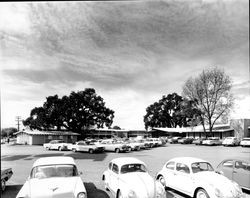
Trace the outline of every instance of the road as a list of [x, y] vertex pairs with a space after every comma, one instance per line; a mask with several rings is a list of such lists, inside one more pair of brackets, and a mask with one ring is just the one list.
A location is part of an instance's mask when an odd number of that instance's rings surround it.
[[[101, 180], [102, 174], [108, 165], [109, 162], [114, 158], [125, 156], [129, 156], [138, 158], [146, 163], [150, 174], [154, 177], [159, 170], [161, 169], [165, 162], [174, 157], [189, 156], [201, 158], [210, 162], [215, 167], [224, 159], [232, 157], [239, 157], [250, 158], [250, 148], [234, 147], [212, 146], [180, 145], [181, 144], [168, 144], [163, 147], [159, 147], [148, 150], [144, 150], [127, 153], [117, 153], [107, 152], [99, 154], [78, 153], [74, 153], [70, 151], [47, 151], [41, 146], [2, 144], [1, 147], [1, 163], [2, 167], [11, 167], [14, 173], [11, 179], [7, 183], [6, 191], [2, 195], [3, 198], [14, 198], [24, 183], [28, 176], [35, 160], [41, 157], [58, 156], [70, 156], [74, 158], [80, 171], [84, 172], [81, 176], [87, 190], [89, 198], [107, 198], [112, 197], [108, 191], [105, 191], [103, 184]], [[167, 190], [167, 198], [187, 198], [184, 195], [172, 190]], [[246, 195], [247, 198], [250, 197], [250, 195]]]

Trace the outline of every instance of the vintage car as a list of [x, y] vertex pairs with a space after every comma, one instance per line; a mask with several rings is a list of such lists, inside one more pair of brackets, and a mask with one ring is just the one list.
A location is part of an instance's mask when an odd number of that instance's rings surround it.
[[243, 138], [240, 143], [240, 146], [245, 147], [247, 147], [248, 146], [249, 148], [250, 144], [250, 138]]
[[107, 190], [110, 190], [113, 195], [118, 198], [157, 198], [155, 197], [162, 198], [166, 198], [166, 193], [164, 187], [160, 183], [155, 181], [149, 174], [146, 167], [145, 163], [135, 158], [129, 157], [123, 157], [117, 158], [112, 160], [109, 164], [107, 170], [103, 174], [102, 179]]
[[112, 139], [108, 139], [106, 140], [102, 140], [100, 144], [101, 145], [105, 147], [105, 151], [113, 151], [117, 153], [122, 152], [131, 151], [131, 147], [128, 145], [124, 143], [117, 142], [117, 141]]
[[237, 137], [227, 137], [222, 141], [222, 145], [225, 146], [237, 146], [241, 143], [240, 142]]
[[217, 137], [212, 137], [208, 138], [208, 139], [203, 141], [202, 144], [204, 145], [215, 146], [223, 144], [222, 143], [222, 141]]
[[147, 143], [145, 139], [136, 139], [133, 141], [135, 141], [140, 144], [141, 149], [146, 149], [150, 148], [150, 144], [148, 141]]
[[247, 190], [250, 191], [250, 160], [248, 159], [241, 159], [238, 157], [236, 158], [226, 159], [221, 162], [217, 167], [216, 171], [221, 174], [225, 176], [229, 179], [234, 181], [238, 183], [241, 187], [242, 188]]
[[37, 159], [34, 163], [30, 174], [27, 180], [22, 187], [15, 198], [48, 198], [52, 197], [77, 198], [87, 198], [87, 193], [85, 187], [78, 171], [75, 163], [73, 157], [68, 157], [62, 156], [64, 157], [45, 157]]
[[206, 138], [197, 138], [195, 139], [194, 139], [192, 143], [196, 145], [202, 145], [202, 143], [205, 139], [206, 141]]
[[195, 198], [236, 198], [243, 197], [243, 193], [241, 189], [237, 183], [230, 180], [224, 176], [216, 173], [210, 163], [204, 160], [196, 158], [188, 157], [177, 157], [179, 158], [174, 158], [168, 161], [159, 172], [156, 177], [165, 187], [169, 187], [176, 190]]
[[185, 137], [183, 138], [178, 140], [178, 143], [185, 144], [192, 144], [193, 140], [194, 139], [189, 137]]
[[92, 153], [99, 152], [104, 152], [105, 149], [104, 146], [98, 145], [93, 142], [81, 141], [79, 141], [69, 147], [69, 149], [73, 151], [74, 152], [88, 152], [92, 154]]
[[46, 150], [58, 150], [60, 151], [65, 150], [69, 150], [69, 147], [73, 144], [69, 143], [66, 143], [62, 140], [52, 140], [48, 143], [44, 143], [43, 146]]
[[139, 143], [134, 140], [125, 140], [125, 143], [130, 146], [132, 151], [138, 151], [142, 148], [140, 147], [145, 147], [140, 143]]
[[1, 167], [1, 191], [3, 192], [5, 190], [6, 186], [6, 182], [10, 179], [13, 174], [12, 168], [5, 168]]
[[173, 137], [168, 140], [169, 143], [172, 144], [178, 143], [178, 140], [182, 138], [183, 137], [175, 136], [177, 137]]

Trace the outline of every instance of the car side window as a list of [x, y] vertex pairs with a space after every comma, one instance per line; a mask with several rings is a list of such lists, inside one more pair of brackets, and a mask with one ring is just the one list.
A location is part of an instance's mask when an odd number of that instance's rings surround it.
[[239, 169], [243, 170], [248, 171], [250, 172], [250, 164], [249, 164], [245, 162], [240, 161], [236, 161], [235, 164], [235, 169]]
[[175, 162], [170, 162], [166, 164], [166, 168], [169, 169], [174, 170], [174, 168]]
[[109, 164], [109, 168], [111, 171], [112, 166], [112, 162], [110, 162]]
[[113, 164], [112, 169], [113, 172], [117, 174], [118, 174], [119, 170], [117, 165], [115, 164]]
[[188, 173], [189, 175], [190, 171], [187, 165], [181, 163], [177, 163], [176, 168], [176, 170], [184, 173]]
[[223, 162], [223, 164], [222, 164], [224, 168], [233, 168], [233, 161], [232, 160], [228, 160], [228, 161]]

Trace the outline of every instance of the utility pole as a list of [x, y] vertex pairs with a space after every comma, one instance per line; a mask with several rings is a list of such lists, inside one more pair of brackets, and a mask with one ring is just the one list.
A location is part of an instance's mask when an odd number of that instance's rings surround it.
[[17, 130], [19, 131], [20, 130], [20, 126], [21, 116], [16, 116], [17, 125], [16, 123], [17, 127], [18, 126]]

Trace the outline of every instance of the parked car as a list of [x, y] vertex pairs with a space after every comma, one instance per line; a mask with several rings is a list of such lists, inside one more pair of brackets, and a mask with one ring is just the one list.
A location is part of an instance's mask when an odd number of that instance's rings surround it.
[[52, 149], [61, 151], [64, 150], [69, 150], [69, 147], [73, 144], [69, 143], [65, 143], [65, 141], [61, 140], [52, 140], [48, 143], [43, 144], [43, 147], [47, 150], [54, 150]]
[[145, 163], [135, 158], [129, 157], [124, 157], [118, 158], [112, 160], [109, 164], [107, 170], [103, 173], [102, 180], [104, 181], [105, 189], [110, 190], [113, 195], [118, 198], [130, 198], [134, 197], [139, 198], [147, 198], [166, 197], [166, 193], [164, 188], [160, 183], [155, 181], [149, 174], [146, 167]]
[[92, 154], [92, 153], [99, 152], [104, 152], [105, 148], [103, 147], [105, 146], [97, 145], [93, 142], [79, 141], [77, 142], [71, 146], [69, 148], [74, 152], [88, 152]]
[[196, 138], [198, 139], [194, 139], [192, 143], [196, 145], [202, 145], [202, 143], [205, 139], [206, 141], [206, 138]]
[[1, 168], [1, 191], [3, 192], [5, 190], [6, 186], [6, 182], [10, 179], [13, 174], [12, 168]]
[[205, 145], [215, 146], [216, 145], [221, 145], [222, 143], [222, 141], [217, 137], [211, 137], [206, 140], [202, 141], [202, 144]]
[[173, 137], [171, 138], [167, 141], [171, 144], [174, 144], [179, 142], [177, 141], [183, 137]]
[[136, 139], [138, 140], [135, 139], [136, 142], [140, 144], [142, 149], [146, 149], [150, 148], [150, 143], [148, 142], [144, 139]]
[[48, 157], [40, 158], [34, 162], [31, 172], [27, 180], [22, 187], [18, 193], [16, 197], [17, 198], [29, 197], [36, 198], [62, 197], [83, 198], [87, 198], [87, 193], [85, 187], [78, 171], [75, 163], [73, 157]]
[[137, 142], [134, 140], [126, 140], [125, 143], [131, 147], [131, 150], [135, 151], [139, 151], [141, 149], [142, 145], [142, 144]]
[[185, 137], [183, 138], [178, 140], [178, 143], [185, 144], [192, 144], [193, 140], [193, 138], [189, 137]]
[[250, 138], [243, 138], [240, 143], [241, 146], [244, 147], [250, 146]]
[[231, 159], [226, 159], [221, 162], [217, 167], [216, 171], [221, 174], [225, 176], [229, 179], [234, 181], [238, 183], [241, 187], [242, 188], [247, 190], [250, 191], [250, 161], [246, 159], [233, 158]]
[[155, 138], [146, 138], [146, 142], [148, 142], [149, 143], [151, 148], [156, 147], [159, 145], [158, 139], [157, 141]]
[[106, 139], [108, 140], [102, 140], [100, 144], [101, 145], [105, 147], [105, 151], [113, 151], [117, 153], [122, 152], [124, 152], [131, 151], [131, 147], [128, 145], [124, 143], [121, 143], [111, 139]]
[[238, 146], [240, 143], [239, 139], [236, 137], [227, 137], [222, 141], [222, 145], [225, 146]]
[[228, 197], [233, 198], [243, 197], [242, 191], [240, 187], [237, 183], [230, 180], [224, 176], [219, 174], [215, 172], [211, 164], [204, 160], [196, 158], [188, 157], [177, 157], [179, 158], [174, 158], [166, 162], [162, 169], [158, 173], [156, 178], [161, 182], [163, 186], [172, 188], [183, 193], [196, 198], [224, 198]]

